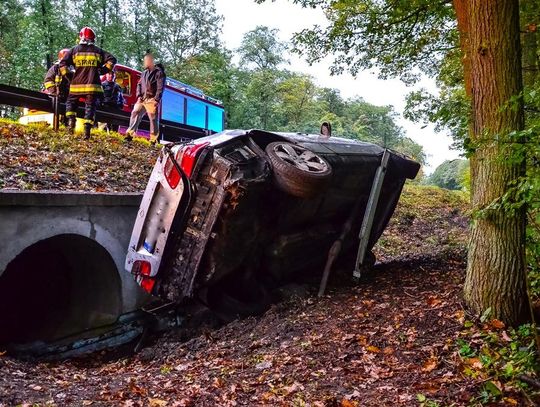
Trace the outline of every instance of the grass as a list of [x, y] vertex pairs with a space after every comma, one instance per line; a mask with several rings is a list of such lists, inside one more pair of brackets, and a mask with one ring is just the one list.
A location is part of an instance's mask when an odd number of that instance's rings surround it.
[[93, 130], [91, 140], [85, 141], [80, 134], [71, 135], [64, 127], [55, 133], [48, 125], [34, 124], [26, 126], [7, 120], [0, 120], [0, 157], [2, 164], [0, 168], [0, 188], [5, 188], [26, 190], [31, 189], [50, 189], [104, 192], [138, 192], [143, 191], [159, 150], [151, 146], [145, 139], [137, 138], [131, 143], [123, 143], [123, 136], [117, 133]]

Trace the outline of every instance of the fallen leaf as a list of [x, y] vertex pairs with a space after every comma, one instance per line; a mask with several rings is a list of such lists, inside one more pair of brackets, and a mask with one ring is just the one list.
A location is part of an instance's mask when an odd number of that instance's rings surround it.
[[433, 296], [429, 296], [427, 302], [430, 307], [435, 307], [441, 304], [442, 302], [443, 301], [438, 298]]
[[283, 389], [287, 395], [290, 394], [291, 394], [304, 389], [304, 386], [301, 384], [297, 382], [294, 382], [292, 385], [284, 387]]
[[509, 336], [506, 331], [503, 331], [501, 335], [502, 339], [507, 342], [512, 342], [512, 340]]
[[426, 372], [430, 372], [434, 370], [438, 365], [438, 358], [434, 356], [432, 356], [425, 362], [422, 368], [422, 371]]
[[188, 369], [189, 368], [189, 364], [180, 364], [174, 367], [176, 368], [173, 368], [177, 371], [184, 371]]
[[375, 353], [379, 353], [381, 352], [380, 348], [377, 347], [372, 345], [370, 345], [366, 347], [366, 349], [368, 352]]
[[469, 358], [465, 360], [465, 363], [470, 366], [476, 369], [481, 369], [483, 366], [482, 362], [478, 359], [480, 358], [472, 357], [474, 358]]
[[260, 370], [267, 369], [271, 367], [272, 367], [272, 363], [269, 361], [265, 361], [263, 362], [259, 362], [261, 363], [256, 364], [255, 368]]
[[453, 315], [460, 324], [463, 324], [465, 320], [465, 314], [463, 310], [459, 310]]
[[218, 388], [222, 388], [223, 387], [225, 383], [223, 379], [219, 377], [215, 377], [217, 378], [214, 378], [213, 383], [214, 387]]
[[490, 324], [493, 328], [498, 329], [502, 329], [506, 326], [505, 325], [502, 321], [495, 319], [493, 319]]
[[149, 403], [149, 407], [161, 407], [166, 406], [168, 402], [165, 400], [154, 398], [148, 398]]

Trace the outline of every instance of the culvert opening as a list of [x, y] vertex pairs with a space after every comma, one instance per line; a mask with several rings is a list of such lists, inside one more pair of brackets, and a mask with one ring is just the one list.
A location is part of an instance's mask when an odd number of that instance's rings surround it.
[[93, 240], [80, 235], [64, 234], [40, 241], [22, 251], [8, 266], [0, 278], [0, 345], [21, 344], [39, 341], [50, 342], [97, 327], [115, 322], [121, 310], [120, 280], [116, 266], [110, 254], [99, 244]]

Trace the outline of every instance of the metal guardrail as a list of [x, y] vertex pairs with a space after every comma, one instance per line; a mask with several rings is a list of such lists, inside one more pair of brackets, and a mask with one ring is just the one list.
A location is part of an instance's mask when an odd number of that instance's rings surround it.
[[[0, 84], [0, 104], [22, 107], [52, 113], [54, 113], [54, 102], [53, 98], [44, 93], [8, 85]], [[206, 130], [191, 126], [180, 124], [166, 120], [162, 120], [160, 124], [161, 128], [161, 132], [165, 137], [165, 141], [176, 141], [180, 138], [185, 138], [194, 139], [206, 136], [208, 134]], [[125, 126], [129, 126], [130, 113], [117, 109], [107, 107], [107, 109], [98, 108], [96, 112], [96, 121], [101, 122], [108, 123], [112, 125]], [[149, 121], [145, 118], [141, 123], [141, 129], [149, 129]], [[61, 114], [65, 111], [65, 103], [59, 103], [59, 110]], [[80, 107], [77, 113], [79, 117], [83, 117], [84, 113], [84, 108]]]

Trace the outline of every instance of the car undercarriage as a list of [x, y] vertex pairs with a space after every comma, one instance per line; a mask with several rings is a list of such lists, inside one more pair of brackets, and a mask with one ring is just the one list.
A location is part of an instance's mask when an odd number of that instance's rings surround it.
[[[358, 212], [342, 245], [340, 259], [352, 259], [350, 268], [354, 269], [354, 255], [359, 243], [359, 234], [376, 174], [386, 150], [370, 144], [339, 139], [322, 139], [311, 136], [283, 134], [253, 130], [228, 134], [225, 141], [213, 142], [212, 137], [201, 140], [197, 146], [199, 152], [188, 176], [182, 168], [185, 153], [178, 153], [186, 146], [179, 146], [176, 155], [169, 151], [155, 167], [161, 168], [173, 165], [181, 173], [183, 191], [179, 203], [169, 202], [169, 206], [178, 207], [174, 217], [163, 229], [166, 242], [160, 251], [158, 270], [153, 271], [151, 293], [166, 301], [181, 303], [195, 297], [214, 307], [223, 307], [220, 297], [243, 305], [265, 302], [265, 292], [288, 281], [299, 273], [321, 274], [331, 245], [338, 238], [353, 209]], [[390, 153], [385, 176], [373, 213], [373, 221], [366, 245], [368, 255], [387, 224], [395, 208], [406, 178], [413, 178], [418, 170], [418, 164], [396, 153]], [[129, 253], [136, 252], [144, 238], [136, 224]], [[158, 216], [143, 199], [142, 212], [146, 220]], [[147, 193], [152, 195], [146, 202], [155, 201], [157, 187], [150, 182]], [[126, 268], [133, 272], [133, 261], [128, 253]], [[167, 187], [162, 177], [155, 184]]]

